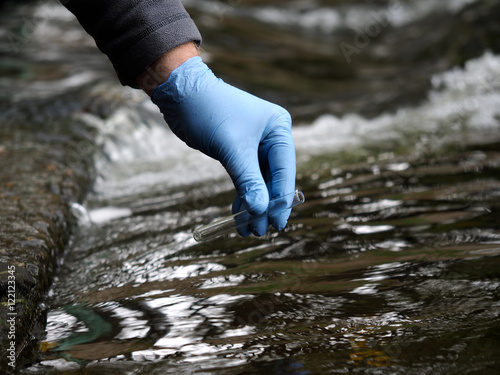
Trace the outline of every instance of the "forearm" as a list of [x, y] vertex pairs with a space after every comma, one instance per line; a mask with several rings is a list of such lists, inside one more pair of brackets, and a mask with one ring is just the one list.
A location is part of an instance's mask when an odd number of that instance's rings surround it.
[[181, 65], [186, 61], [191, 58], [199, 55], [197, 45], [192, 42], [188, 42], [174, 48], [163, 55], [149, 66], [138, 76], [137, 81], [138, 86], [144, 90], [150, 96], [155, 88], [162, 83], [166, 82], [172, 71]]

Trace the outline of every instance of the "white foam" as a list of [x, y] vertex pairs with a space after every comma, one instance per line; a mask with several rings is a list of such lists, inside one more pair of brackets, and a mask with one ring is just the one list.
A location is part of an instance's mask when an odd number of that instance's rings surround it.
[[455, 68], [441, 74], [435, 75], [431, 80], [433, 88], [424, 103], [416, 107], [403, 108], [394, 113], [387, 113], [372, 119], [367, 119], [356, 114], [350, 114], [340, 117], [329, 114], [322, 115], [310, 125], [304, 126], [294, 126], [293, 131], [297, 149], [302, 155], [320, 154], [352, 147], [359, 147], [363, 142], [370, 141], [396, 138], [407, 132], [424, 132], [435, 131], [444, 125], [451, 127], [451, 131], [481, 129], [498, 129], [498, 119], [500, 112], [500, 57], [487, 52], [482, 57], [469, 61], [464, 68]]
[[102, 207], [90, 210], [88, 213], [90, 217], [91, 222], [95, 224], [102, 224], [115, 219], [120, 218], [127, 217], [132, 215], [132, 210], [128, 208], [122, 207], [114, 207]]
[[94, 190], [103, 196], [111, 198], [148, 190], [157, 185], [164, 188], [209, 181], [215, 181], [220, 184], [220, 180], [228, 178], [223, 167], [216, 161], [196, 150], [190, 148], [172, 133], [163, 119], [157, 107], [146, 97], [138, 106], [122, 107], [105, 121], [97, 120], [88, 116], [82, 119], [99, 129], [102, 153], [96, 158], [96, 168], [101, 174], [96, 180]]

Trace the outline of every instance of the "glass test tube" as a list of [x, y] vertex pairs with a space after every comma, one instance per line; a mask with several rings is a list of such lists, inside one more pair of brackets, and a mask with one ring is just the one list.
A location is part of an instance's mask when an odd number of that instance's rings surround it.
[[[207, 225], [194, 229], [193, 236], [197, 242], [201, 242], [213, 239], [221, 235], [229, 233], [234, 231], [241, 226], [249, 223], [248, 220], [243, 219], [243, 214], [247, 213], [247, 209], [232, 215], [217, 220]], [[270, 200], [267, 211], [262, 215], [251, 217], [250, 221], [259, 219], [264, 216], [276, 214], [284, 210], [292, 208], [303, 203], [305, 199], [303, 192], [299, 190], [295, 190], [295, 191], [280, 197]]]

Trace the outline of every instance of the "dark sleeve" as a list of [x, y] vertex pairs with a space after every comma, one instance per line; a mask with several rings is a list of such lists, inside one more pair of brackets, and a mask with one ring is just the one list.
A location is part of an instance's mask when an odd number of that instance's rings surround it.
[[83, 27], [94, 39], [99, 49], [108, 56], [112, 63], [122, 84], [137, 88], [136, 77], [157, 59], [166, 52], [177, 46], [190, 41], [201, 44], [201, 36], [197, 28], [179, 0], [62, 0], [61, 2], [75, 15]]

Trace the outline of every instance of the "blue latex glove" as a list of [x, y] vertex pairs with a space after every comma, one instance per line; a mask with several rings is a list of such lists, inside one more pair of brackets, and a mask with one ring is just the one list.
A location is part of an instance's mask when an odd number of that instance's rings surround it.
[[[229, 174], [236, 188], [237, 196], [233, 203], [233, 214], [246, 208], [253, 217], [266, 212], [270, 198], [278, 197], [294, 191], [296, 165], [294, 144], [291, 132], [291, 119], [289, 113], [281, 107], [256, 97], [232, 86], [217, 78], [200, 57], [192, 57], [171, 73], [168, 80], [154, 90], [151, 97], [153, 102], [159, 107], [172, 131], [189, 146], [221, 162]], [[240, 235], [247, 236], [251, 233], [259, 236], [264, 235], [270, 224], [280, 231], [285, 227], [291, 210], [277, 214], [265, 215], [239, 228]]]

